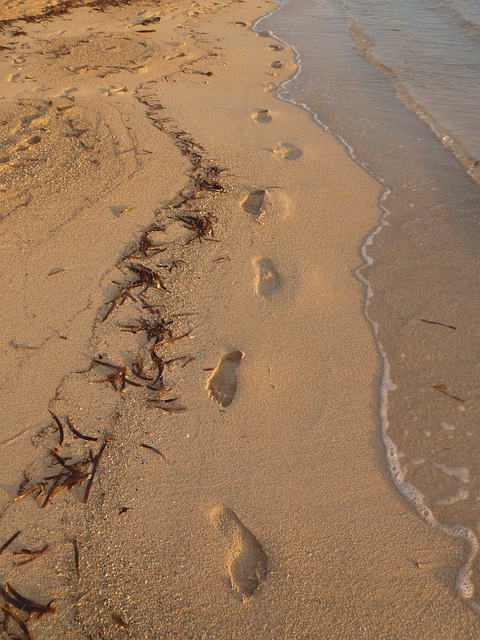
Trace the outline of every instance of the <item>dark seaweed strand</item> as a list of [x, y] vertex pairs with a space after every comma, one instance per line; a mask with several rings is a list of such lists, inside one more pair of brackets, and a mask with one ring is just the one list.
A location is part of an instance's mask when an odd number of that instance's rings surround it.
[[0, 555], [5, 551], [16, 538], [20, 535], [21, 531], [19, 530], [11, 536], [0, 548]]

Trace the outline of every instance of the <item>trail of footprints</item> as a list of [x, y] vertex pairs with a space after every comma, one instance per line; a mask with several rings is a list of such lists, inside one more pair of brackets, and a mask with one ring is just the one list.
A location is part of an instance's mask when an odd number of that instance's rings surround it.
[[[261, 544], [250, 530], [243, 523], [233, 510], [224, 506], [218, 506], [211, 511], [210, 518], [213, 526], [224, 535], [227, 547], [226, 566], [231, 588], [245, 599], [250, 598], [267, 575], [267, 556]], [[209, 396], [224, 408], [228, 407], [233, 401], [237, 388], [237, 370], [244, 356], [243, 351], [233, 350], [222, 355], [217, 366], [207, 380], [206, 387]], [[253, 262], [255, 292], [259, 298], [265, 299], [275, 294], [282, 286], [282, 279], [271, 259], [267, 257], [254, 257]], [[249, 214], [254, 222], [260, 223], [270, 204], [268, 190], [264, 188], [253, 188], [240, 203], [245, 213]], [[284, 160], [296, 160], [302, 156], [303, 151], [290, 142], [277, 142], [270, 152]], [[254, 121], [261, 124], [269, 124], [273, 117], [267, 109], [256, 109], [251, 116]], [[278, 89], [273, 83], [263, 84], [264, 90], [269, 92]], [[270, 68], [281, 69], [285, 65], [280, 61], [272, 61]], [[268, 45], [269, 51], [280, 51], [284, 48], [279, 45]]]
[[[225, 538], [226, 552], [226, 568], [232, 590], [245, 598], [251, 598], [267, 575], [268, 561], [267, 556], [260, 542], [244, 524], [233, 510], [226, 506], [217, 506], [210, 512], [210, 519], [213, 526]], [[224, 409], [230, 406], [235, 397], [238, 383], [237, 373], [245, 354], [240, 350], [231, 350], [224, 353], [206, 382], [207, 394]], [[260, 299], [267, 299], [276, 294], [282, 287], [282, 278], [269, 257], [257, 256], [252, 259], [255, 293]], [[55, 54], [72, 57], [69, 69], [72, 73], [83, 73], [101, 64], [106, 65], [103, 50], [98, 46], [91, 48], [93, 38], [90, 38], [89, 59], [80, 66], [76, 62], [84, 40], [60, 42], [57, 37]], [[252, 188], [241, 203], [242, 208], [251, 218], [254, 223], [260, 223], [271, 204], [269, 191], [265, 188]], [[42, 142], [42, 136], [34, 129], [26, 140], [12, 139], [12, 150], [0, 149], [0, 164], [7, 164], [11, 159], [7, 152], [11, 153], [21, 151]], [[273, 155], [285, 160], [296, 160], [302, 156], [302, 150], [288, 142], [279, 142], [270, 150]], [[139, 48], [129, 57], [142, 63], [152, 52], [137, 42], [133, 43], [127, 42], [128, 46]], [[267, 124], [272, 122], [272, 115], [268, 109], [257, 109], [252, 114], [252, 119], [259, 124]], [[107, 96], [125, 92], [125, 87], [111, 86], [103, 92]], [[73, 109], [73, 99], [66, 95], [58, 100], [69, 101], [66, 105], [61, 104], [55, 105], [60, 109]], [[268, 92], [276, 91], [279, 87], [271, 82], [264, 85], [264, 90]], [[270, 63], [270, 69], [283, 69], [283, 62], [275, 60]], [[123, 39], [118, 43], [113, 36], [110, 41], [123, 49], [128, 48]], [[268, 49], [274, 53], [284, 49], [279, 45], [268, 45]], [[64, 52], [59, 47], [68, 45]], [[74, 48], [76, 56], [71, 52]], [[42, 109], [48, 108], [41, 104]]]

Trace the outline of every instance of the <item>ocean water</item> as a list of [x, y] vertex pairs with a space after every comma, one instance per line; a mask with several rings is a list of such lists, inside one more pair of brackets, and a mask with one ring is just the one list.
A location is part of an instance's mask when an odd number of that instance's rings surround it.
[[424, 519], [465, 541], [465, 563], [458, 570], [458, 595], [476, 607], [480, 605], [480, 560], [477, 554], [480, 518], [480, 322], [480, 0], [283, 0], [278, 9], [255, 25], [257, 30], [270, 30], [276, 37], [296, 48], [300, 72], [283, 85], [282, 99], [293, 101], [309, 109], [320, 124], [339, 138], [351, 155], [382, 185], [378, 224], [359, 245], [359, 279], [366, 284], [365, 314], [379, 351], [378, 410], [387, 461], [397, 487]]

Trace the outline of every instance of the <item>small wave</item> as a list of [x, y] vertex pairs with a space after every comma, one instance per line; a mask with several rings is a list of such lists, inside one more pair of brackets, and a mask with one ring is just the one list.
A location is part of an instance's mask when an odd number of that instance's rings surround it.
[[480, 159], [469, 153], [463, 144], [428, 111], [425, 106], [418, 102], [411, 94], [393, 69], [378, 60], [373, 54], [372, 49], [374, 42], [353, 19], [349, 18], [349, 32], [358, 54], [372, 66], [383, 73], [395, 89], [397, 97], [419, 120], [425, 124], [445, 148], [451, 152], [471, 179], [480, 187]]
[[460, 8], [455, 8], [452, 4], [452, 0], [426, 0], [427, 4], [452, 25], [472, 37], [480, 41], [480, 12], [478, 17], [479, 23], [464, 14]]

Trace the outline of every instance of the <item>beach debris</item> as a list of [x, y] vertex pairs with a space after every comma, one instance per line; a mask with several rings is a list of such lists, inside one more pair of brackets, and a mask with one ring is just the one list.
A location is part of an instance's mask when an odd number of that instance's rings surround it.
[[50, 411], [51, 414], [57, 427], [59, 435], [59, 446], [63, 445], [64, 439], [64, 431], [63, 426], [61, 422], [57, 416], [52, 412]]
[[82, 439], [86, 441], [91, 441], [95, 442], [98, 441], [98, 437], [89, 436], [84, 434], [77, 430], [73, 423], [71, 418], [67, 416], [66, 421], [66, 423], [69, 429], [75, 437]]
[[111, 373], [107, 374], [106, 378], [94, 381], [98, 383], [105, 382], [110, 383], [115, 391], [122, 392], [125, 388], [127, 384], [137, 387], [140, 387], [141, 385], [127, 377], [128, 369], [126, 366], [121, 366], [100, 360], [95, 359], [91, 361], [98, 365], [112, 369]]
[[121, 330], [135, 334], [141, 332], [145, 332], [149, 341], [154, 340], [155, 345], [163, 342], [168, 338], [173, 338], [172, 330], [168, 327], [173, 323], [173, 320], [160, 317], [155, 317], [151, 319], [147, 317], [136, 320], [136, 324], [124, 325], [118, 325]]
[[152, 233], [165, 231], [165, 226], [163, 225], [156, 224], [145, 231], [141, 237], [137, 247], [129, 254], [123, 260], [132, 259], [139, 259], [154, 255], [158, 253], [166, 251], [166, 248], [163, 243], [159, 244], [155, 244], [150, 237]]
[[[35, 483], [26, 489], [24, 484], [29, 482], [28, 477], [21, 486], [15, 501], [17, 501], [31, 495], [36, 502], [41, 497], [45, 496], [41, 508], [45, 508], [56, 494], [65, 489], [70, 490], [74, 487], [86, 482], [86, 486], [82, 502], [85, 504], [87, 502], [98, 466], [99, 461], [107, 444], [112, 438], [106, 436], [97, 454], [95, 456], [91, 448], [82, 458], [74, 462], [69, 459], [64, 458], [55, 450], [50, 450], [50, 455], [54, 463], [60, 465], [62, 469], [53, 475], [46, 476], [40, 481]], [[92, 438], [83, 436], [83, 439]]]
[[9, 632], [9, 619], [13, 620], [15, 624], [19, 627], [24, 635], [25, 640], [32, 640], [31, 636], [25, 622], [22, 620], [15, 610], [8, 606], [0, 606], [0, 610], [2, 611], [4, 615], [2, 625], [2, 631], [6, 634], [10, 634], [6, 637], [14, 639]]
[[72, 543], [74, 554], [74, 562], [77, 573], [79, 575], [80, 558], [78, 541], [75, 537], [73, 540], [72, 538]]
[[98, 453], [92, 459], [92, 452], [90, 449], [90, 455], [89, 457], [92, 462], [92, 467], [90, 475], [85, 491], [83, 499], [83, 503], [86, 504], [88, 500], [95, 476], [98, 469], [98, 466], [107, 444], [110, 438], [106, 438], [103, 443]]
[[465, 400], [459, 397], [454, 395], [449, 392], [446, 385], [442, 384], [435, 384], [437, 385], [432, 385], [432, 388], [445, 395], [462, 403], [465, 403]]
[[[210, 192], [209, 198], [226, 191], [218, 178], [224, 170], [213, 163], [207, 165], [203, 156], [203, 148], [186, 132], [172, 129], [168, 132], [192, 166], [189, 175], [189, 183], [177, 198], [157, 212], [158, 221], [142, 233], [138, 246], [118, 263], [127, 282], [112, 282], [119, 287], [112, 299], [105, 303], [106, 311], [100, 321], [104, 322], [116, 310], [130, 299], [141, 313], [122, 324], [110, 325], [135, 335], [143, 332], [148, 342], [137, 355], [133, 355], [131, 364], [118, 364], [102, 355], [92, 361], [92, 365], [106, 367], [93, 370], [104, 377], [96, 382], [107, 382], [117, 391], [123, 391], [128, 384], [149, 391], [145, 398], [147, 407], [173, 413], [188, 411], [175, 390], [175, 384], [166, 383], [164, 377], [169, 367], [184, 367], [195, 360], [191, 355], [173, 356], [164, 352], [165, 346], [190, 336], [193, 330], [185, 326], [175, 327], [176, 318], [193, 314], [186, 313], [163, 317], [165, 305], [157, 304], [153, 293], [167, 292], [168, 275], [187, 262], [169, 254], [165, 261], [153, 266], [152, 262], [145, 264], [149, 258], [172, 248], [158, 241], [159, 232], [166, 230], [159, 214], [182, 207], [175, 219], [190, 232], [181, 231], [186, 245], [195, 241], [211, 240], [218, 242], [214, 235], [215, 215], [205, 212], [205, 207], [195, 208], [195, 200], [207, 197], [200, 192]], [[112, 436], [92, 436], [79, 431], [70, 417], [50, 411], [53, 420], [47, 431], [53, 435], [54, 446], [48, 450], [45, 460], [49, 471], [35, 477], [24, 471], [24, 481], [19, 488], [15, 501], [31, 496], [41, 508], [46, 508], [58, 493], [68, 491], [85, 505], [89, 500], [106, 447]], [[9, 638], [31, 638], [27, 625], [29, 615], [39, 616], [55, 611], [54, 601], [45, 604], [27, 598], [6, 582], [0, 589], [0, 607], [4, 613], [3, 630]], [[15, 546], [14, 566], [21, 567], [32, 562], [54, 548], [40, 541], [32, 544], [32, 548]], [[77, 539], [69, 539], [73, 548], [72, 566], [80, 574], [80, 553]], [[166, 460], [165, 455], [157, 447], [141, 441], [140, 447]], [[127, 629], [130, 625], [126, 618], [112, 612], [111, 618], [119, 627]], [[1, 555], [21, 534], [17, 530], [0, 548]], [[146, 103], [150, 110], [163, 108], [155, 97]], [[119, 216], [133, 209], [120, 204], [113, 212]], [[71, 122], [72, 135], [78, 137], [85, 133]], [[92, 66], [74, 68], [77, 73], [92, 70]], [[154, 125], [166, 129], [164, 119], [160, 124], [155, 118]], [[112, 88], [110, 92], [124, 92], [126, 87]], [[54, 275], [64, 270], [60, 268], [51, 271], [48, 275]], [[214, 75], [210, 70], [199, 74], [209, 76]], [[118, 513], [125, 513], [129, 507], [123, 507]], [[106, 0], [97, 7], [108, 6]]]
[[4, 586], [0, 585], [0, 596], [10, 605], [26, 613], [34, 613], [40, 615], [55, 612], [56, 608], [53, 604], [53, 600], [46, 604], [42, 604], [34, 601], [24, 596], [17, 591], [7, 582]]
[[162, 280], [160, 274], [148, 267], [139, 263], [125, 265], [127, 269], [137, 276], [137, 280], [129, 284], [139, 286], [143, 285], [144, 287], [143, 294], [148, 288], [161, 289], [164, 291], [168, 291]]
[[[197, 191], [206, 190], [220, 193], [224, 193], [225, 189], [218, 181], [220, 174], [224, 172], [225, 169], [213, 164], [205, 166], [200, 166], [194, 176], [194, 183]], [[212, 72], [208, 72], [207, 75]]]
[[24, 559], [15, 562], [16, 567], [24, 566], [30, 563], [35, 560], [49, 549], [49, 545], [45, 544], [44, 546], [38, 549], [31, 550], [31, 549], [24, 548], [19, 551], [13, 552], [13, 556], [23, 556]]
[[11, 536], [0, 548], [0, 555], [11, 545], [20, 534], [22, 532], [19, 530]]
[[131, 286], [129, 285], [124, 285], [120, 290], [114, 297], [114, 298], [105, 304], [109, 306], [108, 310], [104, 316], [101, 320], [102, 323], [108, 319], [115, 309], [124, 304], [125, 301], [129, 298], [134, 302], [136, 302], [136, 298], [131, 294], [130, 290]]
[[446, 324], [441, 322], [428, 320], [427, 319], [419, 318], [418, 320], [425, 323], [441, 326], [452, 329], [452, 330], [456, 330], [456, 328], [455, 326]]
[[[90, 441], [97, 441], [99, 438], [84, 435], [77, 430], [74, 425], [71, 418], [68, 415], [65, 419], [65, 423], [68, 428], [75, 437]], [[64, 427], [57, 415], [50, 411], [53, 418], [59, 434], [59, 438], [58, 447], [63, 445], [65, 437], [65, 432]], [[53, 453], [60, 458], [54, 449]]]
[[212, 236], [214, 235], [213, 222], [215, 220], [214, 216], [210, 214], [207, 214], [202, 216], [198, 215], [178, 215], [172, 218], [173, 219], [180, 220], [186, 229], [193, 231], [194, 233], [190, 239], [186, 243], [187, 245], [191, 243], [195, 240], [203, 241], [201, 240], [215, 240]]
[[[179, 265], [183, 264], [187, 264], [184, 260], [178, 259], [176, 260], [171, 260], [173, 261], [169, 264], [157, 264], [157, 267], [162, 268], [166, 268], [169, 272], [170, 273], [175, 269], [179, 269]], [[148, 306], [144, 306], [144, 308], [148, 308]]]
[[35, 501], [39, 496], [43, 494], [45, 489], [45, 485], [42, 481], [41, 483], [37, 483], [33, 485], [26, 489], [21, 490], [25, 483], [22, 483], [21, 488], [15, 497], [14, 502], [16, 502], [26, 497], [35, 493], [38, 494], [34, 498]]
[[[113, 283], [121, 287], [118, 293], [109, 302], [105, 303], [109, 308], [101, 321], [102, 322], [106, 321], [113, 311], [124, 303], [129, 297], [134, 303], [149, 289], [154, 289], [168, 291], [159, 273], [148, 267], [139, 263], [125, 265], [127, 270], [137, 275], [136, 279], [128, 283], [124, 283], [113, 281]], [[125, 257], [125, 260], [134, 257], [138, 257], [138, 252], [147, 252], [152, 248], [148, 246], [148, 239], [145, 239], [146, 247], [141, 247]], [[131, 293], [141, 287], [141, 292], [136, 292], [137, 298]], [[154, 247], [155, 251], [162, 250], [157, 247]], [[148, 233], [152, 233], [153, 229], [150, 229]]]
[[152, 446], [145, 443], [140, 443], [140, 446], [148, 450], [150, 450], [158, 455], [164, 460], [166, 460], [166, 458], [164, 454], [158, 449]]
[[152, 376], [145, 372], [145, 366], [143, 360], [142, 354], [138, 354], [132, 357], [132, 367], [131, 369], [133, 374], [139, 379], [145, 381], [152, 382], [153, 378]]

